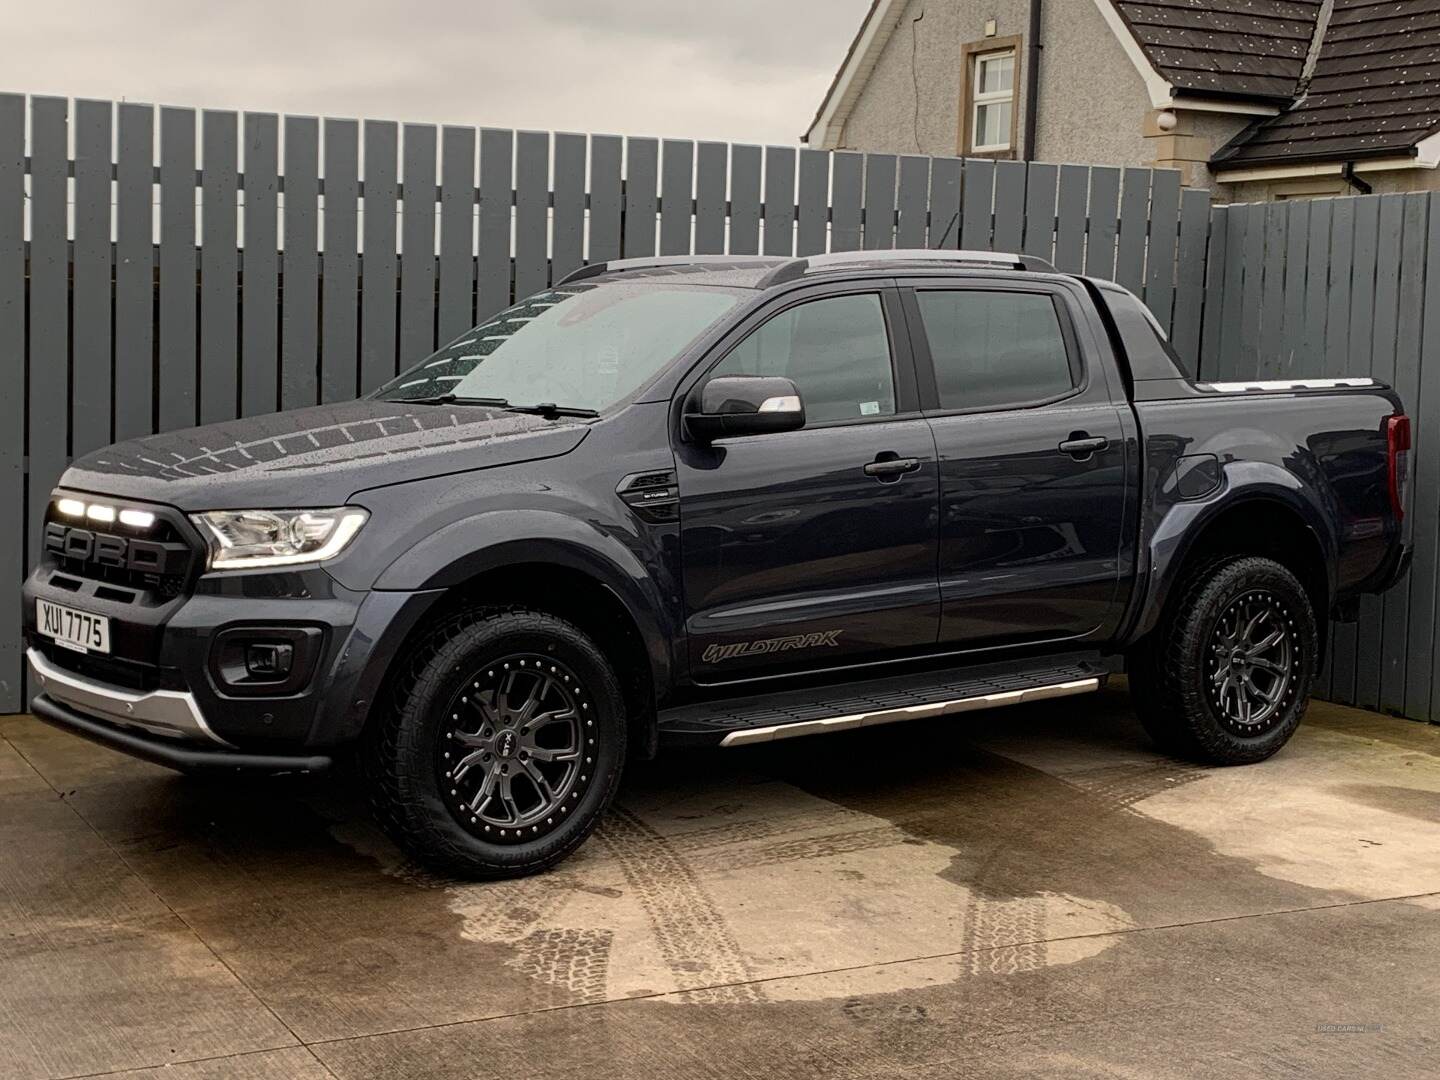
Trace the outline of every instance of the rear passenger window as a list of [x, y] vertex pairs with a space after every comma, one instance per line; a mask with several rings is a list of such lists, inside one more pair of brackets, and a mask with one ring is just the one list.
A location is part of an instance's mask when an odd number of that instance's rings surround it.
[[936, 373], [941, 409], [967, 409], [1019, 405], [1064, 395], [1076, 385], [1055, 304], [1049, 295], [1008, 291], [954, 290], [920, 290], [916, 294]]
[[820, 299], [801, 304], [775, 316], [751, 333], [713, 370], [712, 375], [760, 375], [789, 377], [800, 390], [809, 424], [895, 414], [895, 393], [888, 336], [880, 296], [874, 293]]

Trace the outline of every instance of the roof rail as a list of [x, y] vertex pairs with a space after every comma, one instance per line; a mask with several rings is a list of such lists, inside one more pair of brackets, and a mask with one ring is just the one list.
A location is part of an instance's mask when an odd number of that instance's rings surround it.
[[844, 267], [857, 264], [881, 262], [929, 262], [974, 265], [1038, 272], [1055, 273], [1056, 269], [1050, 262], [1031, 255], [977, 250], [920, 249], [882, 249], [838, 252], [810, 257], [808, 261], [810, 270], [821, 270]]
[[677, 255], [628, 258], [591, 263], [576, 269], [555, 284], [563, 285], [597, 276], [604, 273], [661, 268], [668, 266], [711, 265], [724, 266], [751, 265], [758, 267], [787, 263], [797, 261], [784, 256], [732, 255]]

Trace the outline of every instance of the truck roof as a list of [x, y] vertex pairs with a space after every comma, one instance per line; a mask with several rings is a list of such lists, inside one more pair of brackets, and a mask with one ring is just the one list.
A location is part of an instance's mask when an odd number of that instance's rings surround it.
[[829, 272], [868, 270], [890, 273], [911, 269], [1003, 270], [1053, 274], [1058, 272], [1051, 263], [1033, 256], [1000, 252], [934, 249], [889, 249], [883, 250], [838, 252], [801, 257], [734, 255], [686, 255], [633, 258], [593, 263], [577, 269], [556, 284], [561, 285], [587, 280], [684, 278], [695, 283], [762, 289]]

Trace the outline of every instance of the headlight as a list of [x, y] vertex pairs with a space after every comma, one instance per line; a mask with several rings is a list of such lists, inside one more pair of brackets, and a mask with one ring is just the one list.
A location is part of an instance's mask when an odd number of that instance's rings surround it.
[[254, 510], [215, 511], [190, 515], [192, 521], [206, 538], [208, 547], [207, 568], [213, 570], [241, 569], [315, 563], [334, 557], [346, 547], [368, 518], [368, 512], [355, 506], [329, 509], [278, 511]]

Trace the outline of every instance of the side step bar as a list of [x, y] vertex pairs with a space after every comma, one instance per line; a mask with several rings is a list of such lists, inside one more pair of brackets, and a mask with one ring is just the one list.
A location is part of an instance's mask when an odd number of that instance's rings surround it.
[[1074, 657], [1029, 661], [1030, 667], [1014, 664], [924, 673], [738, 698], [711, 700], [664, 710], [660, 716], [659, 732], [662, 743], [673, 745], [715, 745], [731, 747], [1071, 696], [1096, 691], [1103, 685], [1110, 670], [1096, 657]]
[[1029, 689], [1004, 692], [923, 705], [742, 730], [729, 733], [719, 742], [723, 748], [861, 727], [874, 726], [929, 716], [937, 716], [1056, 698], [1095, 691], [1100, 688], [1101, 681], [1098, 676]]

